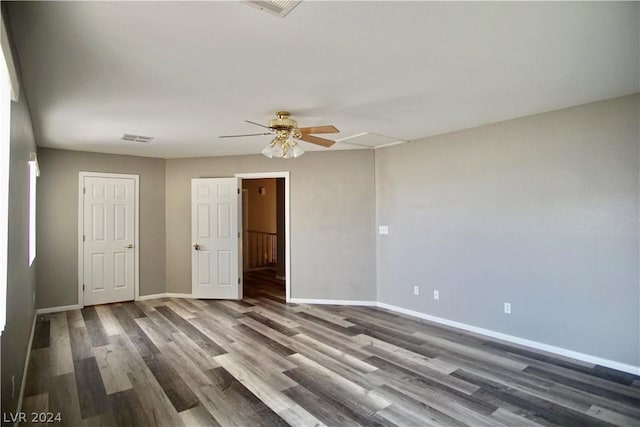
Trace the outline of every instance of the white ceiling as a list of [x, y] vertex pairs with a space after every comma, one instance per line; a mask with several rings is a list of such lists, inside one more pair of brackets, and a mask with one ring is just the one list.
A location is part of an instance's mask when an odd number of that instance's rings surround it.
[[[291, 110], [301, 126], [333, 124], [341, 130], [336, 139], [370, 132], [380, 141], [409, 140], [628, 94], [640, 91], [639, 2], [443, 2], [322, 2], [305, 0], [283, 19], [237, 2], [10, 2], [9, 15], [39, 146], [169, 158], [181, 157], [259, 153], [270, 136], [218, 140], [217, 135], [262, 132], [261, 128], [245, 123], [245, 119], [265, 123], [279, 109]], [[124, 132], [156, 137], [148, 144], [118, 140]], [[357, 148], [341, 142], [330, 149]], [[304, 149], [317, 149], [303, 142]]]

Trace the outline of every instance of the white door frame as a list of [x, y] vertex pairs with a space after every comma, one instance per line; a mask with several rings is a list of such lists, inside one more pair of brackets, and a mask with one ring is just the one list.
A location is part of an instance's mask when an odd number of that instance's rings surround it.
[[134, 299], [139, 301], [139, 175], [111, 173], [107, 173], [80, 171], [79, 174], [78, 197], [78, 307], [84, 308], [83, 276], [84, 270], [84, 254], [83, 245], [84, 223], [84, 199], [83, 195], [84, 181], [85, 177], [111, 178], [128, 179], [133, 179], [135, 192], [134, 198], [135, 202], [134, 223], [135, 230], [134, 235]]
[[[286, 302], [290, 302], [291, 298], [291, 247], [290, 243], [291, 239], [290, 226], [290, 174], [289, 170], [284, 172], [269, 172], [247, 173], [236, 173], [235, 177], [243, 179], [279, 178], [285, 178], [285, 276]], [[241, 252], [239, 256], [243, 256]], [[244, 287], [244, 280], [242, 284]]]

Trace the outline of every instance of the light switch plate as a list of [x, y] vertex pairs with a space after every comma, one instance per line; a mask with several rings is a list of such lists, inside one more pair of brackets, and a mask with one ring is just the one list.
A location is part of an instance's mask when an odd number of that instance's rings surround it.
[[389, 231], [388, 226], [379, 226], [379, 234], [382, 235], [388, 235], [389, 233]]

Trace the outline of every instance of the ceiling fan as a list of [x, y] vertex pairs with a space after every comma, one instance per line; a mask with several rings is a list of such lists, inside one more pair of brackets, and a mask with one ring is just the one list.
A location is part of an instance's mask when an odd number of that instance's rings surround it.
[[262, 154], [270, 158], [274, 157], [293, 158], [304, 154], [304, 150], [297, 144], [296, 140], [300, 140], [325, 147], [329, 147], [336, 143], [335, 141], [315, 136], [310, 134], [340, 133], [338, 129], [332, 125], [299, 128], [297, 122], [289, 117], [292, 115], [286, 111], [277, 111], [276, 118], [269, 120], [267, 126], [247, 120], [244, 121], [270, 130], [268, 132], [251, 134], [233, 135], [223, 135], [218, 138], [244, 137], [251, 136], [269, 135], [274, 134], [274, 139], [262, 150]]

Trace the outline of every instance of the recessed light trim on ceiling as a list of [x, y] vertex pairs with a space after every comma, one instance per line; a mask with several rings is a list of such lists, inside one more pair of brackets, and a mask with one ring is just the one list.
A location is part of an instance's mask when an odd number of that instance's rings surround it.
[[266, 1], [254, 0], [250, 0], [241, 2], [250, 6], [258, 8], [270, 14], [281, 17], [285, 17], [289, 13], [302, 1], [300, 0], [270, 0]]
[[155, 137], [146, 136], [131, 134], [124, 133], [120, 139], [126, 141], [145, 143], [150, 143], [154, 138]]

